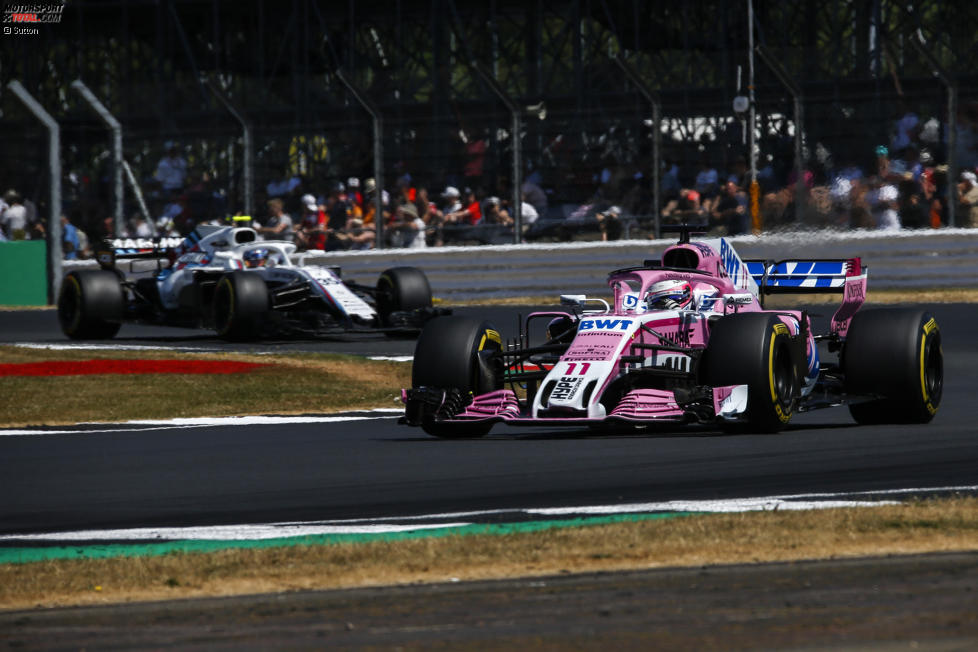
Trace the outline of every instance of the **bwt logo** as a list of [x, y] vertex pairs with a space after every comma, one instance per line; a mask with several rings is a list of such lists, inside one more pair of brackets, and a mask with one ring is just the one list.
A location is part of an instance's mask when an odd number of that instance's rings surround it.
[[723, 262], [723, 267], [730, 276], [735, 276], [740, 270], [740, 264], [734, 256], [732, 251], [726, 240], [720, 240], [720, 258]]
[[632, 320], [610, 319], [596, 319], [592, 320], [582, 320], [578, 329], [582, 331], [589, 330], [627, 330], [632, 323]]
[[731, 278], [737, 281], [740, 274], [740, 261], [733, 250], [725, 240], [721, 240], [721, 246], [720, 255], [725, 269]]

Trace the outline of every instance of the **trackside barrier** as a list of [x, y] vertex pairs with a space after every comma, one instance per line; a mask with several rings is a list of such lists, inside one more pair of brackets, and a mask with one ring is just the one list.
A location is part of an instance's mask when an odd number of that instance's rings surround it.
[[46, 243], [41, 240], [36, 241], [22, 241], [0, 242], [0, 305], [13, 306], [41, 306], [47, 304], [48, 296]]
[[[481, 298], [557, 296], [561, 293], [607, 295], [606, 277], [610, 271], [659, 256], [675, 239], [617, 241], [407, 249], [387, 249], [382, 251], [305, 253], [306, 263], [340, 265], [344, 278], [372, 284], [382, 270], [399, 265], [417, 266], [427, 273], [435, 297], [449, 301], [476, 301]], [[860, 231], [779, 233], [729, 238], [742, 258], [765, 260], [860, 257], [870, 268], [869, 289], [906, 289], [911, 300], [914, 290], [942, 287], [978, 288], [978, 229], [944, 229], [894, 232]], [[66, 271], [78, 265], [95, 266], [94, 261], [65, 262]]]

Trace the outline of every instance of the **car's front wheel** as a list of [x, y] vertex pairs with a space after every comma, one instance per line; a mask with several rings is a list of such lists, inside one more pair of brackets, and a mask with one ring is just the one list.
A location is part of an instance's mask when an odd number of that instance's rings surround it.
[[791, 351], [791, 337], [788, 327], [775, 315], [768, 313], [742, 313], [724, 317], [711, 324], [708, 346], [703, 359], [703, 383], [714, 387], [746, 384], [748, 388], [748, 404], [747, 408], [748, 426], [752, 431], [773, 433], [782, 430], [791, 419], [800, 391], [800, 385]]
[[266, 283], [258, 274], [241, 271], [234, 271], [221, 277], [216, 286], [213, 299], [213, 318], [215, 330], [220, 337], [234, 341], [248, 340], [257, 338], [261, 331], [261, 327], [269, 309], [269, 295]]
[[[427, 387], [449, 391], [456, 390], [465, 396], [482, 394], [501, 389], [503, 385], [502, 361], [498, 354], [501, 349], [501, 339], [497, 330], [488, 322], [467, 317], [443, 316], [430, 321], [423, 330], [416, 345], [412, 370], [412, 384], [414, 388]], [[431, 419], [425, 419], [421, 425], [427, 433], [437, 437], [450, 438], [483, 436], [489, 432], [492, 424], [444, 423]]]

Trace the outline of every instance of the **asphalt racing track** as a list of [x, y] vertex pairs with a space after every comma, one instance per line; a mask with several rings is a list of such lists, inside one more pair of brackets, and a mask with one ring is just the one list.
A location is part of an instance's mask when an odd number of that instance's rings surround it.
[[[724, 435], [710, 431], [601, 436], [582, 431], [517, 429], [498, 426], [484, 439], [444, 441], [396, 424], [393, 415], [339, 423], [192, 427], [78, 426], [65, 434], [0, 435], [0, 534], [53, 532], [77, 529], [207, 525], [395, 517], [463, 511], [601, 505], [687, 499], [717, 499], [830, 492], [839, 494], [978, 485], [978, 440], [975, 423], [978, 305], [948, 304], [930, 306], [941, 327], [945, 357], [945, 387], [941, 411], [929, 426], [857, 427], [843, 407], [798, 416], [787, 431], [776, 436]], [[65, 344], [52, 311], [0, 312], [0, 342]], [[230, 346], [202, 332], [124, 326], [114, 344], [222, 351]], [[410, 355], [414, 342], [356, 339], [250, 345], [245, 348], [262, 351], [309, 350], [374, 355]], [[466, 308], [459, 312], [487, 315], [511, 335], [518, 308]], [[976, 566], [974, 556], [955, 563]], [[385, 645], [383, 638], [363, 642]]]
[[[941, 326], [946, 367], [944, 399], [938, 416], [927, 426], [857, 427], [843, 407], [797, 416], [789, 430], [779, 436], [729, 436], [711, 431], [602, 436], [580, 431], [497, 428], [487, 438], [446, 442], [396, 424], [394, 416], [336, 423], [145, 429], [126, 426], [80, 426], [77, 433], [0, 437], [0, 495], [5, 496], [0, 533], [53, 531], [77, 528], [249, 523], [400, 516], [471, 510], [572, 506], [616, 503], [978, 485], [978, 452], [973, 401], [978, 392], [978, 344], [972, 330], [978, 319], [978, 305], [940, 305], [931, 307]], [[64, 343], [51, 312], [0, 312], [0, 336], [6, 342]], [[251, 345], [258, 350], [315, 350], [380, 355], [411, 354], [413, 342], [374, 339]], [[229, 346], [204, 334], [125, 326], [115, 343], [212, 350]], [[467, 309], [463, 311], [489, 315], [498, 324], [515, 325], [516, 308]]]

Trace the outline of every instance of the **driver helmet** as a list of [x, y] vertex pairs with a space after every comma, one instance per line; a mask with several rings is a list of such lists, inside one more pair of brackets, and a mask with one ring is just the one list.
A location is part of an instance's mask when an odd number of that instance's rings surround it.
[[677, 310], [691, 307], [692, 299], [692, 291], [690, 283], [684, 280], [667, 280], [657, 282], [651, 285], [646, 296], [646, 304], [652, 309], [660, 309]]
[[246, 268], [255, 268], [264, 266], [265, 262], [268, 257], [268, 249], [264, 248], [247, 250], [243, 255], [244, 263]]

